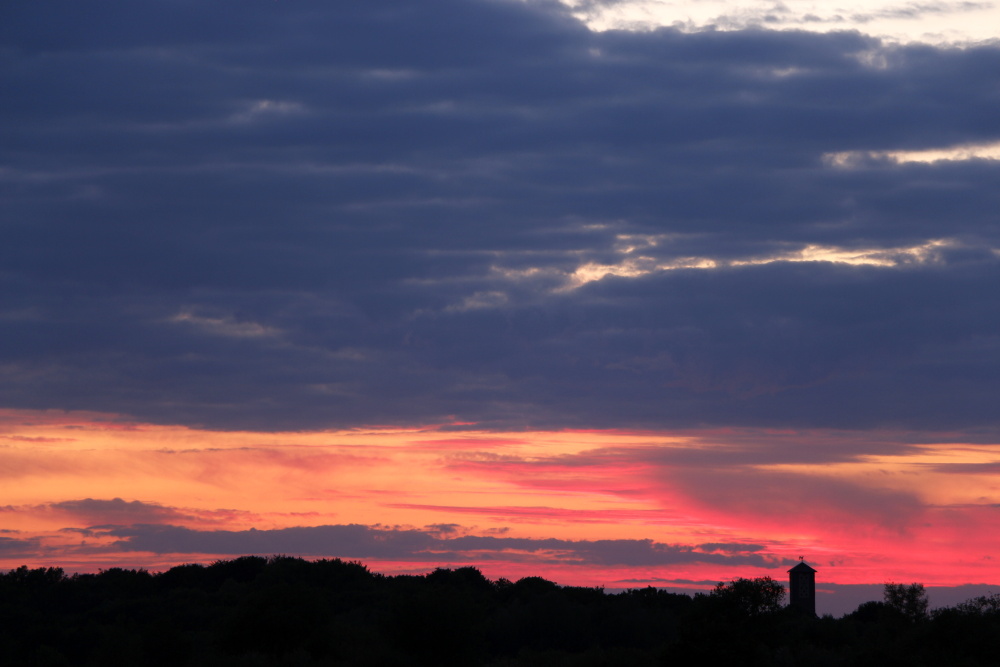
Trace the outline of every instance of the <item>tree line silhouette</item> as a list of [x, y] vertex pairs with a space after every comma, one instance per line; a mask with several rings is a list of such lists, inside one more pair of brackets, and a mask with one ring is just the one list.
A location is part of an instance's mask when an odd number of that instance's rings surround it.
[[768, 577], [734, 580], [692, 597], [647, 587], [608, 595], [600, 588], [561, 586], [539, 577], [491, 581], [476, 568], [438, 569], [426, 575], [381, 575], [354, 561], [247, 556], [208, 565], [185, 564], [160, 573], [111, 567], [96, 574], [66, 575], [62, 569], [21, 567], [0, 575], [0, 664], [36, 666], [93, 665], [332, 666], [488, 666], [590, 667], [624, 665], [637, 667], [694, 664], [851, 666], [996, 665], [1000, 651], [1000, 595], [985, 596], [930, 612], [922, 585], [886, 584], [884, 601], [867, 602], [843, 618], [815, 617], [784, 606], [784, 586]]

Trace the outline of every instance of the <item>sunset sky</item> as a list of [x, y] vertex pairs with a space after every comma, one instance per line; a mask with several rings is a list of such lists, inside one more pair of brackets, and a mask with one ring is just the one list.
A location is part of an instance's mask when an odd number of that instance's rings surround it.
[[491, 578], [540, 575], [562, 584], [699, 590], [738, 576], [784, 576], [800, 556], [818, 570], [819, 612], [841, 613], [879, 595], [884, 581], [924, 582], [934, 606], [1000, 587], [1000, 9], [992, 2], [897, 3], [446, 0], [298, 0], [65, 2], [5, 3], [0, 15], [0, 568], [53, 565], [73, 572], [120, 566], [152, 569], [258, 553], [357, 559], [386, 574], [475, 565]]

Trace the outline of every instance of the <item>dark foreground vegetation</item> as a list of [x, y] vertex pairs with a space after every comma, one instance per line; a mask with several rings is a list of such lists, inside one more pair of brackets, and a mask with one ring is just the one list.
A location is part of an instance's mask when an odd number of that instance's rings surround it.
[[243, 557], [206, 566], [184, 565], [159, 574], [114, 568], [95, 574], [66, 576], [61, 569], [18, 569], [0, 575], [0, 665], [213, 665], [476, 666], [530, 666], [778, 665], [967, 666], [1000, 664], [1000, 596], [988, 596], [928, 614], [921, 586], [887, 586], [884, 602], [868, 602], [844, 618], [816, 618], [782, 607], [783, 588], [771, 579], [737, 580], [693, 598], [648, 588], [607, 595], [601, 589], [558, 586], [541, 578], [489, 581], [476, 568], [440, 569], [425, 576], [384, 576], [369, 572], [362, 564], [337, 560], [308, 561], [287, 557]]

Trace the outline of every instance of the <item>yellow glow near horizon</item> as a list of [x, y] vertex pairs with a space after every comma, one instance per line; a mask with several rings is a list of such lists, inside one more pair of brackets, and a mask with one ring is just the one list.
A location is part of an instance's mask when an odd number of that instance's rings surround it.
[[[383, 523], [390, 505], [394, 523], [429, 524], [475, 499], [474, 507], [536, 508], [556, 504], [563, 510], [597, 511], [620, 510], [630, 505], [615, 497], [555, 488], [532, 488], [472, 473], [506, 461], [532, 461], [537, 457], [570, 456], [618, 440], [620, 436], [562, 433], [527, 433], [514, 436], [462, 431], [450, 437], [437, 430], [383, 429], [301, 433], [206, 432], [192, 429], [99, 421], [81, 413], [76, 421], [19, 425], [15, 434], [0, 434], [0, 458], [3, 462], [4, 504], [25, 508], [85, 498], [107, 498], [111, 488], [114, 496], [184, 508], [201, 508], [210, 512], [238, 509], [244, 514], [225, 516], [234, 527], [275, 527], [343, 522]], [[546, 523], [554, 535], [573, 532], [537, 513], [513, 511], [503, 518], [525, 523]], [[475, 521], [488, 527], [497, 524], [486, 509]], [[616, 533], [632, 533], [615, 520]], [[27, 521], [28, 513], [20, 513], [20, 523]]]
[[[646, 540], [665, 545], [756, 544], [764, 566], [740, 565], [739, 575], [766, 573], [777, 561], [803, 552], [827, 559], [826, 581], [859, 583], [890, 574], [936, 583], [996, 580], [1000, 575], [982, 556], [1000, 548], [992, 530], [956, 542], [968, 527], [991, 525], [1000, 495], [993, 463], [1000, 458], [1000, 445], [957, 443], [901, 447], [892, 454], [788, 465], [778, 453], [812, 446], [817, 452], [884, 435], [751, 430], [699, 430], [682, 432], [574, 431], [500, 433], [436, 426], [283, 433], [221, 432], [124, 422], [107, 415], [0, 410], [0, 540], [35, 540], [41, 546], [30, 562], [94, 568], [126, 562], [151, 567], [191, 561], [198, 553], [163, 554], [115, 550], [115, 535], [90, 530], [91, 526], [153, 524], [199, 531], [241, 531], [356, 524], [423, 531], [446, 530], [461, 535], [569, 541]], [[513, 548], [481, 555], [490, 577], [537, 574], [569, 583], [593, 585], [625, 580], [726, 578], [733, 567], [708, 561], [658, 565], [580, 563]], [[379, 571], [424, 571], [437, 557], [432, 549], [419, 559], [366, 558]], [[27, 559], [18, 554], [0, 557], [0, 568], [16, 566]]]

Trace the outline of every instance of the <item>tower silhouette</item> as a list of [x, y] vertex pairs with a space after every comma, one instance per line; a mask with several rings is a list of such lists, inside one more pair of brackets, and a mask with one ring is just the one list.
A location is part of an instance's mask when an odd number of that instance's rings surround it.
[[792, 607], [815, 616], [815, 576], [816, 570], [809, 566], [800, 558], [800, 563], [788, 570], [789, 577], [790, 593], [789, 605]]

